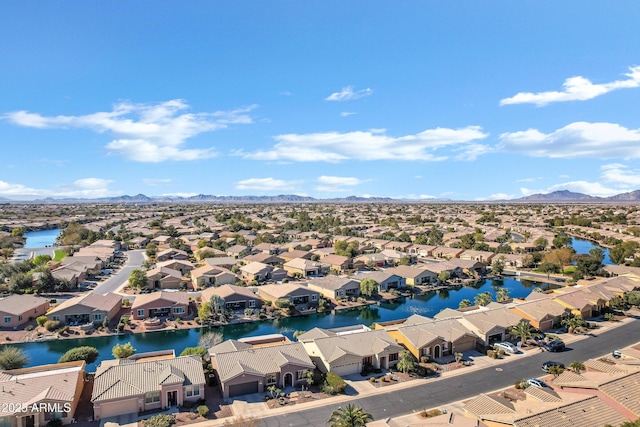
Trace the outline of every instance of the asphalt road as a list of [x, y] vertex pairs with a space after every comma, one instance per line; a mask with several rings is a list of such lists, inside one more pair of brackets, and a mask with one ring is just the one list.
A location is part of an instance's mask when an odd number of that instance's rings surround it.
[[94, 293], [105, 294], [116, 291], [123, 283], [127, 281], [131, 273], [135, 269], [140, 269], [144, 260], [144, 250], [130, 250], [126, 252], [127, 256], [127, 262], [116, 272], [103, 282], [98, 284], [93, 290]]
[[[435, 407], [445, 407], [449, 403], [513, 385], [516, 380], [544, 375], [540, 367], [545, 361], [552, 360], [562, 362], [567, 366], [572, 362], [577, 360], [582, 361], [608, 354], [614, 349], [628, 346], [637, 342], [640, 338], [638, 331], [639, 322], [633, 321], [597, 335], [572, 343], [565, 352], [559, 353], [540, 352], [529, 356], [511, 355], [499, 367], [501, 371], [497, 370], [495, 366], [472, 371], [468, 373], [441, 379], [435, 379], [417, 386], [356, 399], [352, 402], [374, 416], [374, 420], [404, 415]], [[322, 407], [260, 419], [260, 426], [324, 426], [332, 411], [336, 409], [338, 405]]]

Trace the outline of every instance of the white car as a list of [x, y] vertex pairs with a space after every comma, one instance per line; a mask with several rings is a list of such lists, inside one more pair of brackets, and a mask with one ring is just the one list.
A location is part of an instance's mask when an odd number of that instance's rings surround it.
[[512, 343], [506, 342], [500, 342], [493, 345], [496, 350], [503, 350], [507, 353], [511, 353], [513, 354], [518, 353], [520, 352], [518, 348], [514, 345]]
[[527, 387], [528, 386], [543, 388], [552, 388], [544, 382], [538, 379], [534, 378], [530, 378], [526, 380]]

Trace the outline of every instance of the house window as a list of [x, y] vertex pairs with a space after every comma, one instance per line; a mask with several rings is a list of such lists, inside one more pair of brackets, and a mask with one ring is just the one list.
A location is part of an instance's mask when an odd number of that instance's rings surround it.
[[4, 319], [4, 323], [10, 323], [12, 318], [10, 317], [12, 316], [5, 316]]
[[317, 301], [318, 299], [318, 295], [316, 294], [312, 294], [311, 297], [311, 301]]
[[38, 312], [38, 308], [35, 308], [34, 311], [34, 313], [37, 313]]
[[309, 370], [298, 370], [297, 373], [297, 380], [299, 381], [305, 379], [306, 379], [308, 371]]
[[22, 315], [19, 315], [18, 317], [18, 321], [22, 321], [23, 318]]
[[200, 387], [197, 385], [192, 385], [194, 386], [189, 386], [185, 388], [185, 393], [186, 397], [199, 396], [200, 394]]
[[248, 307], [253, 308], [255, 307], [255, 300], [250, 300], [248, 304]]
[[399, 360], [399, 354], [397, 353], [393, 353], [389, 355], [389, 360], [390, 362]]
[[56, 321], [60, 321], [60, 316], [56, 315], [55, 315], [53, 317], [52, 315], [52, 320]]
[[137, 316], [144, 316], [145, 312], [145, 310], [143, 309], [138, 309], [137, 312]]
[[155, 392], [151, 392], [145, 393], [145, 403], [147, 403], [147, 404], [160, 402], [160, 391], [153, 391]]
[[11, 422], [11, 418], [9, 416], [5, 416], [5, 417], [0, 418], [0, 427], [10, 427], [12, 426]]
[[101, 314], [94, 314], [94, 320], [97, 321], [101, 320], [103, 319], [103, 315]]
[[271, 385], [276, 384], [277, 379], [277, 375], [274, 373], [272, 374], [268, 374], [266, 377], [265, 383], [268, 385]]
[[180, 314], [184, 313], [184, 307], [174, 307], [173, 311], [174, 311], [175, 314]]

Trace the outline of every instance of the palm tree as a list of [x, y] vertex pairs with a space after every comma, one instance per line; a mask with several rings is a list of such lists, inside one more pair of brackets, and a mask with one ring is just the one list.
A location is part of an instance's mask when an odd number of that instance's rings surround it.
[[558, 365], [551, 365], [548, 370], [549, 374], [551, 374], [556, 378], [561, 374], [563, 373], [564, 369], [564, 368]]
[[511, 327], [509, 331], [510, 334], [517, 336], [521, 339], [521, 343], [524, 345], [527, 339], [538, 335], [535, 330], [527, 321], [521, 320], [519, 323]]
[[584, 371], [585, 371], [586, 368], [584, 363], [580, 361], [573, 361], [569, 366], [575, 373], [579, 374]]
[[326, 423], [333, 427], [364, 427], [366, 423], [373, 420], [373, 416], [365, 411], [361, 408], [351, 404], [349, 404], [344, 408], [340, 407], [331, 414], [331, 416]]
[[470, 307], [473, 305], [472, 301], [468, 299], [463, 299], [459, 304], [459, 308], [463, 308]]

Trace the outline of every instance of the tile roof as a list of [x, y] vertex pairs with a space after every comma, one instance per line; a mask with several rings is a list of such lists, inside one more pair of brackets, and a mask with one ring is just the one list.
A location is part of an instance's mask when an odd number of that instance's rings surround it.
[[365, 332], [334, 336], [320, 337], [313, 340], [323, 358], [330, 363], [348, 354], [363, 357], [381, 353], [386, 351], [390, 353], [399, 352], [404, 349], [384, 330], [375, 330]]
[[619, 379], [614, 380], [600, 386], [600, 390], [625, 407], [635, 414], [640, 417], [640, 372], [635, 373]]
[[93, 402], [137, 396], [144, 393], [161, 390], [161, 384], [174, 383], [180, 383], [184, 385], [199, 384], [205, 384], [204, 373], [200, 356], [194, 355], [159, 360], [139, 361], [124, 359], [120, 359], [114, 362], [100, 364], [96, 371], [91, 401]]
[[596, 396], [595, 396], [540, 413], [515, 420], [513, 424], [516, 427], [601, 427], [604, 425], [618, 425], [627, 420], [627, 419]]
[[505, 399], [495, 396], [490, 396], [483, 393], [471, 400], [464, 405], [464, 410], [483, 419], [483, 415], [494, 414], [503, 414], [514, 413], [515, 409], [513, 404]]
[[25, 294], [14, 294], [0, 299], [0, 312], [9, 314], [18, 315], [37, 308], [43, 304], [47, 304], [48, 300], [46, 298]]
[[119, 294], [109, 293], [103, 295], [92, 292], [84, 295], [72, 298], [66, 300], [48, 312], [47, 315], [51, 315], [73, 306], [81, 306], [90, 311], [109, 311], [116, 305], [120, 305], [122, 302], [122, 298]]
[[[298, 366], [301, 368], [314, 369], [315, 367], [305, 350], [301, 342], [255, 348], [251, 347], [243, 350], [234, 350], [227, 352], [215, 352], [215, 360], [219, 379], [224, 382], [246, 373], [261, 376], [280, 372], [282, 367], [289, 364]], [[209, 350], [211, 355], [213, 348]]]

